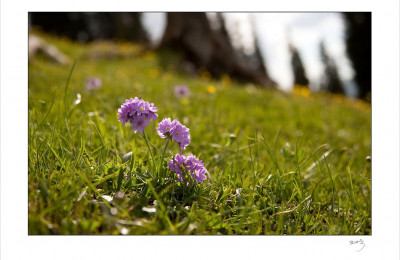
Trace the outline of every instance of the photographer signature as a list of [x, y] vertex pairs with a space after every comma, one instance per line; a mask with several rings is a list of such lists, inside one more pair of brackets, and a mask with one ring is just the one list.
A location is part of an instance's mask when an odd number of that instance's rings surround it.
[[365, 246], [365, 244], [363, 240], [361, 239], [357, 240], [354, 241], [352, 240], [349, 241], [350, 245], [356, 245], [354, 244], [362, 245], [362, 246], [359, 250], [355, 251], [358, 252], [362, 250]]

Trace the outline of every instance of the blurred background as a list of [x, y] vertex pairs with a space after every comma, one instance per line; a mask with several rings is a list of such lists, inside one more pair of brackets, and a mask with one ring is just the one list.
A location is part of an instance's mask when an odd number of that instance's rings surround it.
[[[105, 40], [113, 40], [135, 42], [142, 44], [148, 50], [170, 49], [180, 53], [182, 57], [181, 66], [189, 74], [195, 74], [202, 70], [209, 72], [212, 77], [227, 75], [239, 81], [250, 82], [266, 88], [277, 88], [289, 93], [297, 88], [306, 88], [313, 92], [322, 91], [344, 95], [350, 98], [358, 98], [371, 102], [371, 13], [200, 13], [82, 13], [64, 12], [52, 13], [30, 12], [29, 17], [29, 28], [66, 37], [82, 43]], [[36, 38], [29, 38], [30, 57], [42, 42]], [[63, 57], [60, 53], [59, 62], [63, 63]]]

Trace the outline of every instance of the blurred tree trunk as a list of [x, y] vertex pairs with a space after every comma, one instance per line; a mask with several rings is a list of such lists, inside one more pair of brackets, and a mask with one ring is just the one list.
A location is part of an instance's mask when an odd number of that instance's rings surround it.
[[[247, 62], [240, 60], [230, 41], [229, 37], [223, 24], [219, 30], [213, 30], [210, 25], [207, 17], [205, 13], [167, 13], [167, 26], [159, 48], [171, 48], [183, 53], [185, 58], [199, 68], [204, 67], [208, 69], [215, 77], [225, 73], [240, 80], [253, 82], [267, 87], [271, 87], [277, 85], [267, 76], [266, 71], [252, 69]], [[220, 15], [218, 19], [223, 19]]]
[[149, 41], [146, 31], [144, 30], [140, 21], [140, 13], [112, 13], [102, 12], [98, 13], [72, 12], [54, 12], [50, 13], [34, 12], [30, 12], [29, 17], [30, 25], [33, 27], [38, 27], [45, 31], [56, 34], [66, 36], [71, 39], [86, 42], [97, 40], [119, 39], [139, 42], [144, 43], [148, 43]]
[[308, 86], [309, 85], [309, 81], [305, 75], [305, 71], [304, 66], [299, 54], [298, 50], [293, 45], [289, 45], [290, 52], [292, 56], [291, 57], [291, 64], [294, 75], [294, 83], [300, 85]]
[[347, 51], [353, 64], [356, 74], [355, 79], [359, 87], [359, 97], [368, 99], [368, 95], [370, 95], [371, 89], [371, 17], [371, 12], [367, 13], [343, 13], [345, 20], [347, 24]]
[[323, 65], [324, 63], [325, 69], [325, 73], [324, 78], [322, 84], [322, 89], [324, 89], [329, 92], [337, 94], [343, 94], [344, 92], [340, 78], [338, 74], [337, 67], [334, 61], [329, 56], [326, 51], [324, 44], [321, 41], [320, 48]]

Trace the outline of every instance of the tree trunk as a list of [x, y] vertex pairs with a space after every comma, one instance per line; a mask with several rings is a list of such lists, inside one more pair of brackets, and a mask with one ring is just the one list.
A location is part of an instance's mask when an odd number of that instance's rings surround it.
[[167, 27], [160, 45], [161, 48], [171, 48], [179, 51], [184, 54], [184, 58], [196, 65], [198, 67], [204, 67], [208, 69], [212, 75], [217, 76], [226, 73], [239, 80], [253, 82], [262, 86], [271, 87], [276, 85], [267, 75], [265, 71], [251, 69], [248, 64], [238, 59], [234, 49], [231, 44], [228, 36], [226, 32], [224, 34], [224, 27], [218, 31], [213, 30], [210, 26], [209, 22], [205, 13], [167, 13]]
[[30, 25], [33, 27], [39, 27], [43, 30], [52, 33], [69, 37], [70, 39], [85, 42], [97, 40], [106, 40], [117, 39], [133, 41], [144, 43], [148, 43], [148, 37], [146, 32], [143, 28], [140, 21], [140, 13], [112, 13], [102, 12], [98, 13], [74, 12], [56, 12], [50, 13], [34, 12], [30, 12], [29, 17]]
[[356, 74], [355, 79], [359, 87], [359, 98], [366, 98], [371, 91], [371, 21], [371, 13], [344, 13], [344, 17], [347, 23], [347, 51], [352, 61]]
[[290, 45], [289, 48], [292, 56], [291, 59], [291, 64], [294, 75], [294, 83], [300, 85], [308, 86], [309, 84], [309, 82], [306, 76], [305, 75], [305, 71], [304, 66], [299, 54], [298, 50], [292, 45]]
[[322, 61], [325, 67], [325, 73], [322, 85], [322, 89], [323, 89], [329, 92], [337, 94], [343, 94], [344, 92], [341, 81], [338, 74], [337, 67], [334, 61], [329, 56], [326, 51], [324, 44], [321, 41], [320, 45], [320, 49], [321, 53]]

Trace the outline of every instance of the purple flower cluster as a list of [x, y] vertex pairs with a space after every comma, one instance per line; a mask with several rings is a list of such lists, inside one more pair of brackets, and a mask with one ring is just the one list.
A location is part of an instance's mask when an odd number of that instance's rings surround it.
[[162, 138], [170, 138], [179, 144], [179, 149], [181, 154], [182, 152], [190, 142], [190, 138], [189, 129], [181, 124], [176, 118], [172, 122], [170, 118], [165, 118], [158, 124], [158, 128], [156, 128], [159, 136]]
[[168, 163], [170, 170], [177, 173], [177, 180], [181, 182], [186, 179], [189, 184], [192, 179], [200, 183], [206, 179], [206, 170], [202, 161], [198, 159], [192, 155], [185, 156], [185, 155], [176, 154], [173, 159], [171, 159]]
[[158, 116], [156, 113], [158, 110], [153, 103], [150, 103], [136, 97], [133, 99], [125, 100], [125, 103], [118, 109], [118, 113], [119, 117], [118, 121], [121, 121], [124, 126], [128, 121], [132, 125], [131, 129], [142, 134], [144, 130], [144, 127], [147, 127], [151, 120], [155, 121]]
[[[179, 146], [179, 154], [176, 154], [168, 163], [170, 170], [177, 173], [177, 180], [181, 182], [185, 181], [188, 184], [200, 183], [206, 179], [205, 173], [207, 172], [202, 161], [198, 159], [193, 155], [186, 156], [181, 154], [184, 149], [190, 144], [190, 138], [189, 129], [183, 125], [176, 119], [164, 118], [158, 125], [157, 132], [160, 137], [167, 140], [161, 160], [163, 162], [166, 149], [170, 140], [174, 140]], [[129, 122], [131, 125], [131, 129], [142, 134], [144, 133], [144, 128], [147, 127], [151, 120], [156, 121], [158, 116], [156, 113], [158, 110], [153, 103], [146, 102], [140, 98], [135, 97], [134, 99], [127, 99], [118, 110], [119, 119], [117, 120], [122, 122], [122, 126]], [[153, 155], [151, 154], [154, 166], [155, 165]], [[147, 138], [143, 134], [143, 136], [148, 144]], [[148, 145], [150, 152], [152, 151]], [[160, 170], [162, 164], [160, 162]]]
[[185, 85], [176, 85], [174, 89], [174, 93], [177, 98], [183, 98], [188, 97], [190, 96], [190, 92], [189, 88]]
[[94, 77], [88, 77], [85, 82], [86, 86], [87, 89], [90, 90], [95, 90], [100, 88], [102, 84], [102, 82], [100, 78]]

